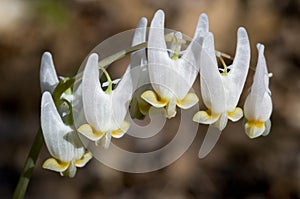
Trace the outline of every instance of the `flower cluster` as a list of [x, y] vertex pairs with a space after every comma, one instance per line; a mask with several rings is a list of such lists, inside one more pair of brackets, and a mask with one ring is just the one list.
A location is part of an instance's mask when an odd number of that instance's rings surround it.
[[[163, 10], [158, 10], [152, 19], [148, 35], [147, 34], [147, 20], [142, 17], [135, 31], [132, 42], [132, 49], [123, 53], [124, 56], [130, 53], [130, 63], [123, 77], [119, 80], [112, 81], [105, 67], [123, 56], [116, 56], [107, 60], [99, 60], [97, 53], [92, 53], [88, 58], [83, 72], [79, 78], [58, 78], [54, 66], [50, 52], [44, 53], [41, 64], [41, 88], [43, 92], [41, 106], [41, 125], [46, 145], [53, 158], [46, 160], [43, 167], [71, 177], [75, 176], [76, 168], [84, 166], [92, 157], [83, 144], [80, 135], [92, 141], [98, 146], [108, 148], [112, 138], [121, 138], [130, 128], [130, 123], [124, 119], [129, 109], [132, 118], [143, 119], [151, 107], [165, 109], [165, 118], [172, 118], [176, 116], [176, 108], [188, 109], [195, 105], [199, 100], [198, 96], [190, 91], [198, 75], [200, 75], [200, 84], [202, 100], [207, 109], [195, 113], [193, 121], [203, 124], [207, 124], [221, 132], [226, 127], [228, 119], [235, 122], [246, 116], [245, 131], [250, 138], [268, 134], [271, 126], [270, 119], [272, 108], [272, 102], [269, 87], [269, 76], [264, 55], [264, 48], [263, 44], [257, 44], [258, 52], [258, 61], [255, 71], [254, 80], [249, 94], [244, 105], [244, 114], [242, 108], [237, 107], [248, 73], [250, 62], [250, 45], [246, 29], [241, 26], [237, 32], [237, 44], [235, 56], [231, 65], [227, 66], [223, 60], [224, 54], [215, 50], [213, 33], [209, 32], [209, 24], [207, 15], [203, 14], [200, 15], [194, 35], [191, 41], [184, 39], [182, 33], [174, 31], [167, 34], [164, 27], [164, 14]], [[78, 126], [74, 126], [73, 108], [79, 99], [82, 105], [83, 122]], [[107, 81], [102, 84], [99, 79], [102, 73]], [[73, 86], [75, 81], [79, 82], [79, 87], [74, 91]], [[217, 57], [222, 64], [222, 68], [218, 66]]]

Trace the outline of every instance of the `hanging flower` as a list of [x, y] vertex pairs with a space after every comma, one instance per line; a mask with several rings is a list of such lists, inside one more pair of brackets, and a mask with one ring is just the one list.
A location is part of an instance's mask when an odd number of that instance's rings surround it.
[[258, 60], [255, 72], [254, 79], [250, 92], [246, 99], [244, 106], [244, 112], [246, 120], [245, 127], [245, 131], [247, 135], [251, 138], [255, 138], [261, 135], [265, 136], [269, 134], [271, 126], [270, 118], [272, 111], [272, 103], [271, 94], [269, 88], [269, 79], [270, 75], [268, 73], [266, 62], [264, 55], [264, 45], [260, 44], [257, 44], [258, 54]]
[[91, 153], [86, 151], [81, 142], [77, 134], [73, 128], [65, 124], [57, 111], [57, 110], [50, 93], [46, 91], [43, 93], [41, 105], [41, 125], [44, 138], [47, 147], [49, 152], [53, 157], [46, 160], [43, 165], [43, 168], [55, 171], [59, 173], [64, 176], [74, 177], [76, 173], [76, 167], [83, 167], [92, 157]]
[[112, 82], [106, 70], [102, 68], [103, 71], [109, 83], [106, 91], [103, 91], [100, 85], [99, 78], [98, 59], [98, 55], [94, 53], [90, 55], [83, 73], [82, 84], [82, 92], [83, 108], [87, 124], [81, 125], [78, 129], [78, 131], [90, 140], [95, 141], [96, 144], [102, 144], [106, 149], [110, 145], [111, 137], [120, 138], [126, 133], [130, 126], [128, 122], [124, 120], [127, 112], [128, 103], [132, 95], [132, 85], [130, 73], [128, 69], [119, 83], [116, 89], [112, 90]]
[[151, 105], [157, 108], [166, 108], [166, 117], [171, 118], [176, 115], [176, 105], [184, 109], [190, 108], [198, 102], [198, 97], [193, 93], [188, 93], [194, 82], [199, 70], [198, 68], [200, 64], [199, 56], [201, 51], [202, 39], [202, 32], [208, 31], [208, 25], [207, 16], [203, 14], [199, 17], [198, 25], [193, 40], [181, 57], [180, 54], [180, 41], [182, 41], [181, 33], [175, 35], [176, 45], [174, 53], [169, 54], [166, 44], [164, 32], [164, 13], [162, 10], [158, 10], [155, 14], [151, 23], [148, 42], [148, 60], [149, 74], [152, 86], [155, 92], [149, 90], [144, 92], [141, 97]]
[[237, 37], [238, 37], [235, 59], [234, 57], [233, 64], [227, 67], [223, 62], [224, 68], [219, 72], [214, 45], [213, 33], [208, 33], [204, 40], [201, 56], [200, 72], [201, 92], [204, 103], [208, 109], [207, 111], [200, 111], [195, 114], [192, 120], [199, 123], [213, 125], [221, 131], [226, 127], [228, 119], [235, 122], [239, 120], [243, 115], [242, 109], [237, 106], [248, 73], [250, 58], [250, 46], [246, 30], [242, 27], [238, 29]]

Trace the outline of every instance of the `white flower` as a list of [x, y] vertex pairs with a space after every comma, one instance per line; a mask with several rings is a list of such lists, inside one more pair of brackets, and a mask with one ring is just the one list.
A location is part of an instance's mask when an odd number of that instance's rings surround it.
[[204, 40], [201, 56], [200, 74], [201, 88], [201, 92], [204, 103], [208, 109], [207, 111], [200, 111], [195, 114], [193, 118], [194, 121], [199, 123], [212, 125], [216, 127], [221, 131], [226, 127], [228, 119], [235, 122], [239, 120], [243, 115], [242, 109], [237, 106], [248, 73], [250, 58], [250, 47], [246, 29], [240, 27], [237, 34], [238, 39], [235, 57], [231, 66], [225, 67], [222, 73], [219, 72], [218, 66], [215, 53], [213, 34], [208, 32]]
[[245, 117], [247, 121], [245, 125], [245, 131], [247, 135], [251, 138], [255, 138], [261, 135], [268, 135], [270, 131], [271, 125], [270, 118], [272, 111], [272, 102], [269, 89], [269, 75], [267, 69], [266, 61], [264, 55], [264, 45], [260, 44], [257, 44], [258, 54], [258, 60], [255, 72], [254, 79], [250, 92], [246, 99], [244, 106], [244, 111]]
[[131, 77], [129, 71], [131, 70], [127, 70], [116, 89], [112, 90], [112, 82], [106, 71], [104, 70], [105, 75], [110, 83], [107, 90], [103, 91], [100, 85], [99, 79], [98, 58], [98, 54], [91, 54], [88, 59], [83, 73], [82, 84], [82, 92], [83, 108], [87, 124], [81, 125], [78, 129], [78, 131], [89, 139], [96, 142], [96, 144], [101, 143], [106, 148], [109, 146], [111, 137], [120, 138], [126, 133], [129, 128], [130, 124], [124, 120], [127, 112], [128, 102], [131, 98], [132, 94], [132, 88]]
[[158, 108], [166, 107], [166, 116], [169, 118], [176, 116], [176, 105], [184, 109], [190, 108], [198, 102], [198, 97], [193, 93], [188, 93], [192, 86], [198, 73], [200, 62], [199, 57], [201, 51], [202, 37], [201, 31], [208, 31], [208, 25], [207, 16], [203, 14], [199, 19], [197, 29], [194, 35], [194, 37], [191, 43], [181, 57], [179, 57], [181, 34], [175, 34], [177, 42], [177, 47], [174, 53], [170, 56], [167, 49], [164, 32], [164, 13], [162, 10], [158, 10], [155, 14], [151, 23], [148, 42], [148, 58], [149, 74], [152, 86], [156, 93], [150, 90], [143, 93], [141, 97], [150, 104], [155, 107]]
[[81, 142], [75, 130], [68, 126], [64, 124], [57, 110], [50, 93], [46, 91], [43, 93], [41, 105], [41, 125], [44, 138], [47, 147], [50, 154], [55, 158], [50, 158], [45, 161], [43, 165], [43, 168], [55, 171], [65, 176], [74, 177], [76, 173], [76, 167], [83, 167], [92, 157], [91, 153], [86, 151]]

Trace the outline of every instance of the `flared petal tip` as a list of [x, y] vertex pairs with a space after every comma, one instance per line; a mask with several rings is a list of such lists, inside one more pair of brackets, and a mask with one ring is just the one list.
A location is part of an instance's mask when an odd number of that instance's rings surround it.
[[254, 122], [248, 121], [247, 123], [246, 121], [245, 128], [245, 132], [248, 137], [252, 139], [256, 138], [260, 136], [264, 133], [266, 129], [265, 127], [265, 123], [263, 122]]
[[148, 90], [144, 92], [141, 96], [141, 98], [153, 106], [157, 108], [161, 108], [167, 105], [167, 101], [159, 99], [158, 98], [155, 92], [151, 91], [152, 90]]
[[212, 124], [214, 123], [218, 120], [219, 116], [220, 115], [216, 114], [213, 115], [209, 112], [211, 111], [200, 111], [196, 113], [193, 117], [193, 121], [198, 123], [205, 124]]
[[240, 108], [239, 107], [235, 108], [232, 112], [228, 112], [228, 117], [231, 121], [235, 122], [239, 120], [243, 117], [243, 110]]
[[84, 155], [83, 155], [81, 159], [75, 161], [75, 166], [80, 167], [84, 167], [93, 157], [92, 153], [88, 151], [86, 151]]
[[43, 164], [42, 166], [44, 169], [53, 170], [51, 171], [61, 172], [59, 173], [66, 171], [70, 164], [69, 162], [62, 162], [53, 158], [51, 158], [47, 159]]
[[99, 131], [95, 130], [93, 127], [88, 124], [84, 124], [82, 125], [76, 130], [80, 133], [86, 137], [90, 140], [93, 141], [97, 141], [101, 139], [104, 135], [106, 133]]
[[198, 104], [199, 99], [197, 95], [193, 93], [189, 93], [181, 100], [177, 100], [177, 106], [178, 106], [183, 109], [188, 109], [195, 105], [197, 102]]

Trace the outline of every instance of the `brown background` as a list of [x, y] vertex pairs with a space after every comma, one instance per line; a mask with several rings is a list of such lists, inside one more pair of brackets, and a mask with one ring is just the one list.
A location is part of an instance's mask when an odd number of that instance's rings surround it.
[[[177, 161], [167, 168], [146, 174], [131, 174], [115, 171], [93, 159], [85, 168], [79, 170], [75, 179], [62, 178], [56, 173], [41, 169], [41, 164], [49, 155], [44, 146], [33, 175], [26, 198], [34, 199], [41, 198], [71, 199], [88, 198], [207, 198], [236, 198], [259, 199], [267, 198], [282, 199], [289, 198], [293, 199], [300, 198], [300, 82], [299, 75], [300, 51], [299, 0], [172, 0], [168, 1], [148, 0], [76, 0], [60, 1], [56, 0], [32, 1], [0, 0], [0, 155], [0, 198], [10, 198], [39, 124], [39, 106], [41, 94], [39, 88], [39, 67], [41, 54], [46, 50], [52, 52], [58, 74], [65, 76], [74, 74], [89, 51], [102, 41], [115, 34], [135, 27], [140, 17], [145, 16], [150, 20], [157, 9], [162, 8], [166, 14], [166, 27], [180, 31], [192, 37], [199, 14], [203, 12], [208, 14], [210, 22], [210, 29], [215, 35], [216, 48], [234, 55], [237, 29], [241, 25], [247, 27], [252, 49], [251, 65], [255, 65], [257, 54], [255, 46], [258, 41], [266, 45], [266, 54], [269, 71], [274, 74], [270, 81], [274, 110], [272, 117], [273, 125], [270, 136], [251, 140], [243, 133], [242, 122], [229, 124], [214, 150], [203, 160], [197, 159], [197, 152], [203, 139], [206, 127], [201, 125], [197, 138], [191, 148]], [[251, 85], [253, 72], [250, 71], [246, 89]]]

